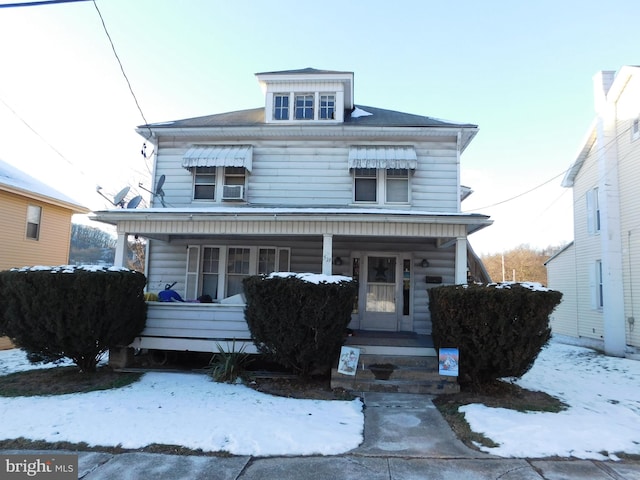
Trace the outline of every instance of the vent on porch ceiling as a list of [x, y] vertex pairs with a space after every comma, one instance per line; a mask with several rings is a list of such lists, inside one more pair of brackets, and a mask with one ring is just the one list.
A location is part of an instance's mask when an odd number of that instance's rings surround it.
[[244, 185], [223, 185], [223, 191], [222, 200], [243, 200], [244, 196]]

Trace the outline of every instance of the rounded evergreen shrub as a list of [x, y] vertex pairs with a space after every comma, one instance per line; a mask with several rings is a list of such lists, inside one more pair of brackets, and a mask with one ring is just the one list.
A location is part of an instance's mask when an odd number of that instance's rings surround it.
[[15, 344], [25, 350], [34, 359], [54, 360], [66, 357], [71, 359], [82, 371], [93, 372], [102, 354], [112, 347], [130, 344], [143, 329], [146, 321], [146, 304], [143, 290], [147, 279], [141, 272], [115, 267], [108, 268], [91, 266], [60, 266], [56, 267], [29, 267], [0, 272], [0, 296], [4, 304], [1, 309], [0, 332], [10, 337]]
[[461, 384], [484, 384], [503, 377], [520, 377], [530, 369], [542, 348], [550, 338], [549, 316], [561, 300], [563, 293], [543, 288], [539, 284], [523, 283], [506, 283], [482, 285], [461, 285], [437, 287], [428, 290], [434, 343], [437, 348], [457, 347], [460, 353], [459, 380]]
[[243, 284], [247, 303], [245, 315], [253, 340], [259, 351], [275, 362], [304, 376], [317, 369], [329, 368], [336, 361], [345, 338], [345, 331], [350, 321], [357, 290], [356, 284], [350, 277], [287, 273], [264, 276], [254, 276], [244, 279]]

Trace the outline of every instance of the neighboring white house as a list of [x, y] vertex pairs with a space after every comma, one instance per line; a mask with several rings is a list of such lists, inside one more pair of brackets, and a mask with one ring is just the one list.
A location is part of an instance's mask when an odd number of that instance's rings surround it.
[[552, 326], [554, 333], [571, 336], [602, 347], [607, 354], [618, 356], [633, 354], [640, 345], [640, 325], [634, 316], [640, 311], [640, 199], [637, 192], [640, 181], [640, 67], [624, 66], [617, 74], [611, 71], [601, 72], [594, 77], [594, 89], [596, 117], [589, 130], [575, 160], [565, 175], [562, 185], [573, 189], [574, 217], [574, 242], [547, 262], [549, 286], [564, 293], [563, 302], [553, 315]]
[[[150, 303], [147, 328], [135, 346], [146, 348], [215, 351], [215, 339], [250, 339], [243, 314], [242, 279], [250, 275], [286, 271], [347, 275], [359, 281], [359, 295], [350, 326], [355, 329], [431, 334], [427, 289], [441, 284], [466, 284], [469, 275], [487, 281], [483, 268], [467, 244], [467, 236], [491, 224], [487, 215], [462, 213], [460, 203], [470, 190], [460, 185], [460, 157], [478, 131], [478, 126], [354, 104], [353, 72], [307, 69], [256, 74], [266, 102], [260, 108], [139, 126], [138, 133], [154, 144], [156, 153], [152, 207], [145, 209], [117, 209], [95, 212], [94, 219], [117, 226], [118, 236], [116, 263], [123, 261], [128, 235], [139, 235], [148, 239], [147, 264], [148, 290], [156, 293], [169, 283], [187, 302], [180, 304]], [[193, 302], [204, 294], [213, 297], [214, 304]]]

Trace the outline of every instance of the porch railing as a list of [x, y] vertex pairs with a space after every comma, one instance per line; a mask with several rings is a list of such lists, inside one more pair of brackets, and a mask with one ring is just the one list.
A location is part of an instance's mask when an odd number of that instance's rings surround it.
[[146, 349], [203, 352], [218, 352], [218, 344], [229, 352], [233, 347], [237, 351], [244, 346], [246, 353], [256, 353], [257, 349], [251, 340], [251, 336], [244, 315], [245, 304], [214, 304], [179, 302], [148, 302], [147, 319], [145, 328], [130, 346], [137, 348]]

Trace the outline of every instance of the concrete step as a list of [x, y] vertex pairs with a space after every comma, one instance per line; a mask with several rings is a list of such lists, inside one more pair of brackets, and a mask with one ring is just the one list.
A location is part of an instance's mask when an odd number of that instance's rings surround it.
[[[366, 354], [360, 356], [357, 370], [354, 375], [339, 374], [336, 368], [332, 370], [331, 381], [331, 388], [341, 388], [354, 392], [388, 392], [432, 394], [456, 393], [460, 390], [456, 377], [443, 376], [439, 374], [437, 357], [431, 356], [412, 356], [372, 355]], [[391, 366], [386, 369], [376, 369], [376, 366]]]

